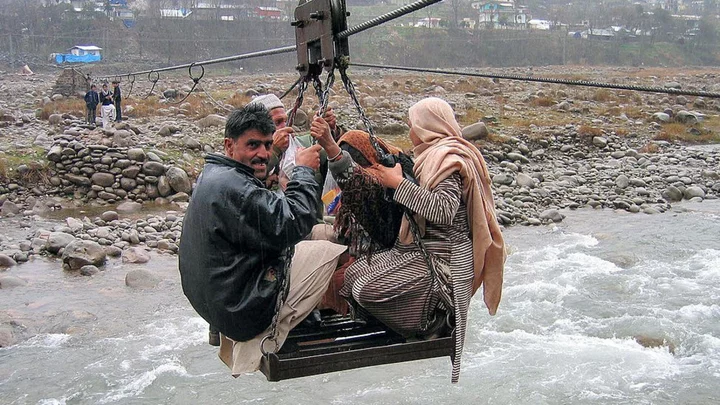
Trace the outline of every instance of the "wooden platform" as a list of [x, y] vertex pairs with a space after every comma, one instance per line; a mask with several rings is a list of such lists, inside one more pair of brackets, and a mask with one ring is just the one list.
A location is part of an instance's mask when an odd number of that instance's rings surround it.
[[407, 341], [401, 336], [389, 330], [380, 323], [364, 324], [355, 322], [349, 318], [335, 315], [323, 318], [322, 325], [313, 328], [303, 327], [293, 329], [279, 353], [270, 353], [262, 358], [260, 369], [269, 381], [276, 381], [364, 367], [452, 355], [454, 345], [451, 336], [431, 340]]

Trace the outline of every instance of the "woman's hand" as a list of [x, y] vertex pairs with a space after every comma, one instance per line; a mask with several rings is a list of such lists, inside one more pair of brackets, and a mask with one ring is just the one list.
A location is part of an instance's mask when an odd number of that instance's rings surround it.
[[366, 169], [371, 175], [375, 176], [380, 184], [384, 187], [394, 189], [398, 187], [404, 178], [400, 164], [397, 164], [391, 168], [378, 164], [376, 164]]
[[328, 159], [332, 159], [334, 157], [339, 157], [341, 152], [339, 147], [333, 137], [331, 133], [330, 127], [324, 119], [319, 117], [315, 117], [311, 125], [310, 134], [326, 152]]
[[324, 148], [334, 142], [331, 132], [329, 124], [322, 118], [316, 116], [311, 124], [310, 132], [312, 137]]

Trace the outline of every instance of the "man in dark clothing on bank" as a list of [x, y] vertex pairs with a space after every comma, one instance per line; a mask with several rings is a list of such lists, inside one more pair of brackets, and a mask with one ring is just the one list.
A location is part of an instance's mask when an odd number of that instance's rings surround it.
[[115, 106], [116, 112], [116, 117], [115, 122], [122, 122], [122, 115], [121, 100], [122, 102], [121, 90], [119, 86], [119, 81], [112, 81], [113, 89], [113, 102]]
[[86, 103], [87, 111], [87, 120], [86, 120], [88, 124], [95, 124], [96, 114], [96, 109], [100, 101], [99, 96], [96, 85], [92, 84], [89, 91], [85, 94], [84, 99]]
[[[226, 123], [224, 145], [225, 154], [208, 154], [204, 168], [198, 180], [184, 218], [179, 251], [179, 267], [183, 290], [193, 307], [205, 320], [222, 334], [226, 352], [236, 345], [260, 337], [270, 327], [276, 308], [276, 302], [291, 258], [300, 262], [298, 252], [307, 250], [294, 247], [309, 234], [316, 223], [315, 215], [321, 189], [313, 177], [320, 164], [319, 144], [296, 152], [296, 164], [284, 195], [268, 190], [263, 182], [267, 175], [267, 167], [271, 152], [275, 127], [266, 108], [257, 102], [231, 113]], [[329, 270], [297, 272], [292, 266], [287, 298], [277, 322], [279, 333], [284, 331], [285, 336], [276, 336], [280, 345], [291, 328], [307, 316], [320, 300], [329, 283], [335, 265]], [[223, 360], [237, 373], [254, 370], [260, 358], [259, 345], [249, 344], [248, 348], [258, 354]], [[317, 247], [312, 253], [323, 263], [321, 252], [332, 250], [334, 246], [304, 244]], [[248, 358], [249, 364], [240, 365], [236, 362]], [[333, 244], [325, 241], [313, 241], [317, 243]], [[281, 314], [291, 311], [293, 316]]]

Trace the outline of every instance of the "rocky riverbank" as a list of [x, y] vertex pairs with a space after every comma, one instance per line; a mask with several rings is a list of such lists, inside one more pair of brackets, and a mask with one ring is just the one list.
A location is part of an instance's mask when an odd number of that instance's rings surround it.
[[[58, 258], [64, 270], [89, 277], [104, 270], [108, 258], [121, 258], [122, 263], [147, 263], [150, 251], [172, 255], [177, 252], [184, 210], [206, 153], [220, 151], [225, 109], [265, 92], [281, 93], [295, 78], [286, 76], [227, 78], [204, 82], [205, 90], [176, 105], [172, 99], [128, 100], [126, 104], [127, 121], [104, 130], [82, 123], [82, 111], [63, 111], [75, 102], [43, 89], [43, 77], [30, 77], [13, 83], [0, 76], [0, 155], [0, 213], [1, 221], [24, 230], [21, 234], [0, 235], [0, 289], [25, 285], [26, 280], [13, 276], [12, 268], [41, 255]], [[719, 102], [705, 99], [517, 83], [386, 74], [377, 71], [360, 77], [356, 82], [362, 103], [381, 135], [403, 147], [409, 147], [405, 118], [407, 107], [424, 96], [445, 97], [456, 110], [465, 137], [475, 142], [487, 160], [501, 225], [541, 225], [563, 221], [567, 209], [610, 209], [651, 215], [663, 213], [679, 202], [717, 199], [720, 195], [720, 147], [690, 147], [688, 142], [720, 140]], [[623, 69], [593, 70], [579, 67], [574, 76], [593, 79], [603, 76], [609, 80], [648, 85], [714, 90], [716, 75], [705, 72], [661, 74], [656, 71], [631, 73]], [[346, 127], [363, 127], [352, 107], [337, 90], [331, 104]], [[140, 269], [125, 278], [127, 286], [153, 286], [158, 283], [150, 270]], [[169, 97], [183, 92], [181, 83], [170, 79], [160, 90]], [[60, 218], [47, 227], [44, 217]], [[295, 123], [306, 124], [306, 113]], [[222, 92], [225, 86], [236, 90]]]

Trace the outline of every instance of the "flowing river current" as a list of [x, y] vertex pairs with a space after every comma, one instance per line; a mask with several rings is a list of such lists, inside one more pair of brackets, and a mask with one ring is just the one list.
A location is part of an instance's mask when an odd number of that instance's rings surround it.
[[450, 361], [442, 358], [340, 372], [277, 383], [267, 383], [259, 373], [234, 380], [216, 356], [216, 349], [207, 345], [207, 324], [196, 315], [181, 292], [175, 256], [157, 255], [146, 265], [165, 279], [155, 290], [133, 291], [124, 286], [124, 274], [134, 267], [113, 260], [98, 276], [81, 277], [63, 273], [59, 262], [40, 258], [12, 269], [12, 273], [29, 281], [27, 286], [0, 291], [0, 307], [16, 319], [42, 317], [42, 330], [32, 338], [0, 351], [0, 404], [224, 404], [228, 403], [315, 404], [712, 404], [720, 403], [720, 201], [708, 201], [684, 205], [670, 213], [652, 216], [620, 212], [583, 210], [568, 213], [565, 222], [551, 227], [515, 227], [504, 231], [512, 253], [507, 262], [503, 300], [496, 317], [489, 317], [479, 296], [473, 300], [459, 385], [450, 384]]

